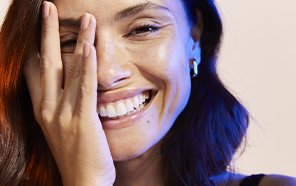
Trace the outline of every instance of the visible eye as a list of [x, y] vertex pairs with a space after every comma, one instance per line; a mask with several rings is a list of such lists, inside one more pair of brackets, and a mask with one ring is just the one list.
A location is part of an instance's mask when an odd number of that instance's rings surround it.
[[126, 38], [128, 36], [145, 36], [153, 33], [159, 30], [161, 28], [159, 27], [154, 25], [146, 24], [148, 25], [143, 25], [138, 27], [133, 30], [127, 35], [126, 34]]
[[76, 47], [77, 39], [71, 39], [73, 40], [69, 40], [61, 42], [60, 47], [61, 45], [61, 53], [74, 53]]

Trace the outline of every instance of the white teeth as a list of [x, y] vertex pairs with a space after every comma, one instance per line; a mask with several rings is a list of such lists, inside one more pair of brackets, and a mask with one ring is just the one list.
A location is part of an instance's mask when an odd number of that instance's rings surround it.
[[134, 110], [134, 107], [132, 102], [128, 99], [126, 102], [126, 108], [129, 113], [131, 111]]
[[142, 104], [143, 102], [143, 98], [141, 94], [139, 97], [139, 104]]
[[124, 104], [122, 103], [118, 103], [116, 106], [116, 112], [118, 116], [122, 116], [126, 114], [127, 112], [127, 110]]
[[136, 97], [134, 97], [133, 100], [133, 104], [134, 108], [138, 108], [139, 106], [139, 99]]
[[147, 91], [143, 93], [132, 98], [125, 99], [117, 102], [113, 103], [98, 105], [97, 111], [100, 116], [103, 117], [108, 117], [114, 119], [122, 118], [123, 117], [131, 114], [140, 110], [145, 107], [146, 103], [145, 102], [148, 98], [149, 100], [149, 92]]
[[107, 109], [106, 110], [109, 118], [110, 117], [116, 117], [117, 116], [115, 108], [111, 105], [107, 105]]
[[100, 105], [99, 110], [100, 116], [105, 117], [107, 116], [107, 113], [105, 107], [101, 106]]
[[145, 94], [145, 100], [149, 99], [149, 93], [147, 91]]

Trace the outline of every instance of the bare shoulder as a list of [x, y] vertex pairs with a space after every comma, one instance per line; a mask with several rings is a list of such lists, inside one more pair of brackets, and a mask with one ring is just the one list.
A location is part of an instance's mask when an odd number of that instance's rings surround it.
[[259, 185], [260, 186], [296, 186], [296, 178], [287, 176], [279, 175], [267, 175], [263, 177]]

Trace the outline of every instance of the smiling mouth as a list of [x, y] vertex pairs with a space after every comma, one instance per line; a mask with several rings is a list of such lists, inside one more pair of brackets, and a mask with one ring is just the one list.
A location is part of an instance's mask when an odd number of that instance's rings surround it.
[[143, 109], [151, 100], [152, 95], [152, 91], [148, 90], [141, 93], [133, 97], [124, 99], [113, 103], [98, 104], [98, 113], [101, 119], [119, 119], [137, 112]]

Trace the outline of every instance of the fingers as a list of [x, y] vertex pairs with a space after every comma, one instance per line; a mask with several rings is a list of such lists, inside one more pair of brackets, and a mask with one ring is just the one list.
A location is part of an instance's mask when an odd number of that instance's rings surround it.
[[62, 90], [63, 76], [63, 68], [61, 60], [60, 44], [59, 27], [58, 19], [57, 10], [54, 4], [44, 1], [42, 8], [42, 15], [43, 19], [41, 33], [41, 47], [40, 70], [41, 81], [42, 101], [42, 105], [43, 111], [47, 111], [52, 112], [54, 111], [59, 100], [60, 95]]
[[81, 59], [81, 55], [83, 52], [84, 43], [86, 42], [92, 45], [94, 44], [95, 34], [96, 22], [95, 17], [90, 14], [86, 13], [82, 16], [81, 23], [81, 29], [80, 29], [76, 47], [75, 52], [74, 58], [76, 57], [80, 59]]
[[[41, 100], [43, 100], [43, 103], [55, 103], [57, 98], [58, 92], [61, 88], [62, 76], [62, 65], [60, 56], [58, 24], [57, 11], [55, 7], [52, 3], [44, 2], [42, 8], [42, 12], [43, 18], [42, 23], [41, 38], [41, 50], [39, 54], [37, 42], [32, 42], [27, 53], [24, 66], [23, 72], [28, 88], [32, 102], [34, 110], [35, 116], [39, 124], [41, 124], [40, 115]], [[50, 100], [52, 101], [45, 101]]]
[[78, 87], [78, 92], [76, 105], [74, 113], [74, 115], [80, 116], [82, 113], [83, 115], [88, 114], [94, 114], [97, 116], [96, 110], [97, 104], [97, 74], [96, 51], [93, 45], [87, 44], [89, 43], [84, 43], [83, 50], [83, 57], [81, 67], [81, 76]]
[[[62, 89], [63, 81], [63, 66], [61, 60], [59, 29], [57, 10], [53, 3], [51, 3], [44, 1], [42, 8], [42, 18], [43, 16], [41, 35], [42, 38], [41, 43], [40, 60], [37, 48], [29, 52], [27, 59], [27, 62], [24, 67], [24, 73], [28, 86], [32, 100], [37, 121], [40, 123], [50, 123], [53, 117], [53, 115], [60, 111], [69, 111], [63, 115], [68, 119], [73, 116], [73, 112], [76, 106], [76, 101], [79, 100], [79, 104], [86, 108], [86, 105], [92, 104], [92, 109], [96, 112], [96, 68], [96, 53], [93, 45], [95, 38], [95, 32], [96, 22], [95, 17], [89, 14], [85, 14], [82, 18], [81, 28], [79, 32], [78, 40], [73, 58], [67, 74], [64, 90]], [[86, 100], [80, 99], [85, 92], [91, 92]], [[90, 107], [88, 107], [85, 111], [89, 111]], [[85, 56], [82, 58], [83, 52]], [[40, 127], [44, 129], [44, 125]], [[83, 65], [81, 66], [82, 61], [83, 61]]]
[[[84, 43], [88, 43], [88, 45], [93, 45], [95, 38], [96, 19], [92, 15], [85, 13], [82, 18], [81, 23], [81, 29], [80, 29], [74, 55], [72, 61], [72, 62], [67, 72], [67, 75], [65, 84], [63, 101], [64, 107], [69, 108], [68, 111], [73, 112], [75, 108], [79, 89], [80, 89], [79, 85], [80, 81], [84, 74], [80, 74], [84, 71], [81, 65], [83, 60], [82, 58], [84, 47]], [[92, 62], [90, 63], [96, 63], [96, 58], [91, 57]], [[96, 72], [92, 71], [95, 73], [96, 76]]]

